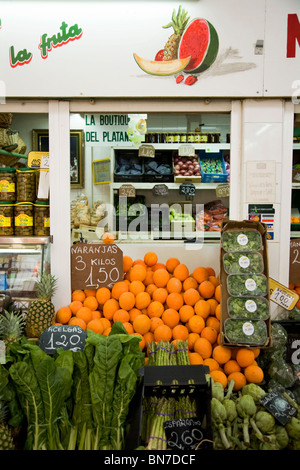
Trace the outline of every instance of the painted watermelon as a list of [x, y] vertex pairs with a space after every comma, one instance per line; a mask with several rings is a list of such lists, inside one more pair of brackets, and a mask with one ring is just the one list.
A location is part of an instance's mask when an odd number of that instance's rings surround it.
[[200, 18], [196, 18], [190, 22], [183, 34], [179, 45], [178, 54], [179, 59], [191, 56], [190, 60], [184, 71], [191, 73], [197, 73], [202, 72], [211, 66], [216, 59], [219, 48], [219, 40], [217, 32], [211, 23], [204, 19]]

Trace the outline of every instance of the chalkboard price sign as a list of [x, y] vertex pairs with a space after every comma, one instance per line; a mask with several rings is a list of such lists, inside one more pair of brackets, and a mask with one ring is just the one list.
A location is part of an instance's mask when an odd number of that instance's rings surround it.
[[188, 196], [195, 196], [195, 193], [196, 189], [193, 183], [182, 183], [179, 188], [179, 193]]
[[119, 247], [115, 244], [107, 245], [103, 243], [98, 244], [78, 243], [71, 246], [71, 286], [72, 290], [81, 289], [97, 289], [101, 287], [111, 287], [118, 281], [123, 280], [123, 254]]
[[176, 420], [165, 421], [163, 425], [165, 431], [167, 442], [169, 447], [175, 450], [190, 450], [195, 449], [204, 438], [203, 430], [201, 427], [201, 421], [196, 418], [188, 418], [184, 419], [180, 419]]
[[260, 401], [260, 402], [274, 417], [276, 419], [284, 426], [290, 419], [293, 416], [297, 413], [297, 410], [288, 403], [288, 401], [283, 398], [279, 393], [275, 391], [271, 391], [271, 392], [264, 396]]
[[48, 354], [53, 354], [57, 348], [61, 348], [73, 351], [75, 352], [84, 349], [87, 334], [83, 329], [76, 325], [53, 325], [45, 330], [41, 335], [39, 344], [40, 348]]

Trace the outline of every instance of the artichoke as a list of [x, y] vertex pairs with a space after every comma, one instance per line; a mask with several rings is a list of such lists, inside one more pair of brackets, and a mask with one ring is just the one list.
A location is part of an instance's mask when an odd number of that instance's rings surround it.
[[236, 406], [237, 411], [239, 415], [243, 420], [243, 431], [244, 441], [245, 445], [249, 446], [250, 444], [249, 429], [250, 418], [252, 419], [253, 417], [256, 413], [257, 408], [253, 398], [251, 395], [242, 395], [238, 400]]
[[280, 450], [281, 450], [287, 447], [289, 442], [289, 436], [284, 426], [277, 424], [275, 424], [275, 433], [276, 439], [279, 449]]
[[224, 423], [226, 422], [227, 416], [226, 410], [224, 406], [219, 400], [214, 397], [211, 400], [211, 408], [212, 422], [215, 429], [218, 430], [221, 439], [224, 447], [225, 449], [229, 449], [230, 445], [226, 436]]
[[255, 404], [259, 404], [261, 399], [262, 398], [266, 395], [266, 392], [258, 385], [253, 383], [249, 383], [242, 388], [242, 395], [251, 395], [254, 400]]
[[275, 422], [275, 418], [270, 413], [266, 411], [261, 410], [256, 413], [255, 420], [257, 426], [263, 434], [268, 434], [274, 431]]
[[298, 418], [294, 417], [292, 417], [290, 421], [286, 424], [286, 429], [290, 438], [294, 440], [296, 440], [300, 441], [300, 421]]

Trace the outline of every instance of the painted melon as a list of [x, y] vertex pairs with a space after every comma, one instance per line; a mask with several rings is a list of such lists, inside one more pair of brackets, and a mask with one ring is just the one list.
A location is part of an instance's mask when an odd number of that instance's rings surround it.
[[148, 60], [141, 57], [134, 53], [134, 58], [137, 63], [141, 69], [145, 72], [149, 74], [163, 76], [171, 75], [176, 74], [180, 72], [185, 69], [189, 62], [192, 57], [188, 57], [166, 61], [158, 61]]
[[183, 34], [179, 45], [178, 54], [178, 58], [180, 59], [184, 57], [191, 56], [191, 59], [185, 68], [185, 72], [194, 73], [202, 72], [211, 66], [216, 59], [219, 48], [219, 40], [217, 32], [211, 23], [204, 19], [200, 18], [196, 18], [190, 22]]

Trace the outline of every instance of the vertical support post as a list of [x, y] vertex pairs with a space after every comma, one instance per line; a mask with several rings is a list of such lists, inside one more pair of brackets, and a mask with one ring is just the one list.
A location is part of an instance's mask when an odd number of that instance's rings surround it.
[[57, 289], [56, 293], [52, 300], [56, 310], [61, 307], [70, 303], [71, 297], [71, 279], [70, 256], [70, 130], [69, 103], [66, 101], [50, 100], [49, 105], [49, 166], [50, 170], [49, 174], [50, 186], [50, 228], [53, 239], [53, 243], [51, 246], [51, 273], [58, 278]]

